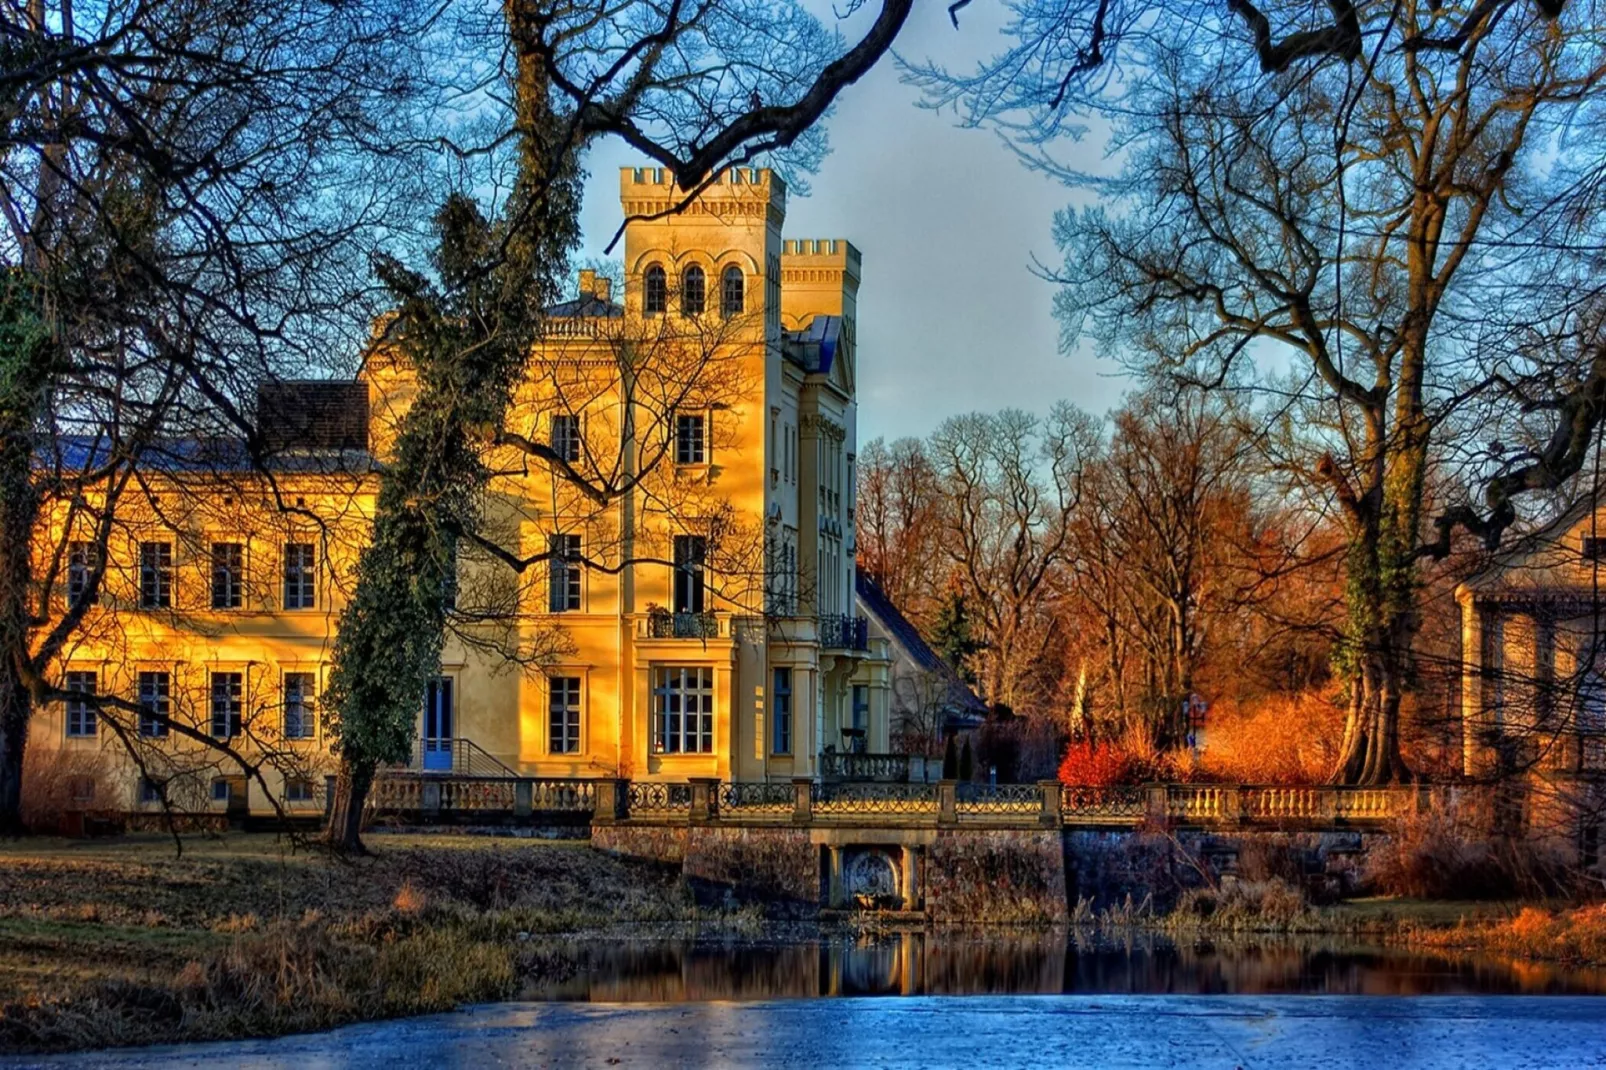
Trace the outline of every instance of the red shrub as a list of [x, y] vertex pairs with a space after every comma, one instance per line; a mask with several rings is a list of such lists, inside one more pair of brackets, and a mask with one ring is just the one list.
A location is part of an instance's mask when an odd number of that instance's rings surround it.
[[1136, 772], [1132, 758], [1125, 750], [1107, 742], [1093, 743], [1089, 741], [1071, 742], [1059, 767], [1059, 780], [1065, 785], [1102, 787], [1135, 782]]

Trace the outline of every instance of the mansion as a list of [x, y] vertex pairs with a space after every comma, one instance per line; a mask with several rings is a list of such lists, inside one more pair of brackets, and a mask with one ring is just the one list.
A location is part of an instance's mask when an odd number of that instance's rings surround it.
[[[895, 732], [896, 612], [881, 598], [865, 617], [855, 579], [856, 317], [861, 255], [847, 240], [785, 240], [786, 185], [768, 170], [728, 170], [677, 213], [683, 195], [660, 170], [623, 169], [619, 184], [625, 224], [622, 280], [582, 271], [574, 298], [552, 308], [488, 462], [494, 474], [480, 529], [458, 544], [458, 576], [439, 677], [420, 695], [414, 769], [499, 775], [760, 781], [819, 776], [832, 753], [891, 751]], [[91, 530], [83, 514], [59, 514], [39, 572], [56, 578], [58, 604], [90, 603], [60, 669], [69, 700], [35, 712], [30, 749], [93, 772], [96, 808], [151, 808], [186, 784], [200, 809], [230, 804], [265, 810], [264, 788], [291, 806], [317, 807], [335, 763], [320, 709], [339, 615], [351, 593], [385, 461], [416, 392], [412, 371], [376, 340], [356, 381], [269, 383], [257, 397], [259, 422], [273, 455], [265, 465], [230, 442], [179, 444], [153, 458], [110, 522]], [[233, 764], [196, 740], [204, 734], [246, 755], [271, 756], [247, 791]]]

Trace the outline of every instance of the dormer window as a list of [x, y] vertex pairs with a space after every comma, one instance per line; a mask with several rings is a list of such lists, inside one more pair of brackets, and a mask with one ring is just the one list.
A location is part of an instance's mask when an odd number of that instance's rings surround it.
[[1606, 537], [1584, 536], [1581, 542], [1581, 550], [1583, 559], [1587, 561], [1599, 561], [1606, 560]]
[[701, 315], [705, 310], [706, 302], [706, 279], [702, 268], [694, 265], [686, 269], [683, 277], [682, 296], [682, 313], [687, 316]]
[[723, 315], [728, 317], [744, 312], [745, 289], [743, 273], [739, 267], [732, 265], [725, 269], [722, 276], [721, 306]]
[[644, 312], [649, 315], [662, 314], [667, 311], [667, 282], [665, 270], [656, 263], [647, 268], [644, 277]]

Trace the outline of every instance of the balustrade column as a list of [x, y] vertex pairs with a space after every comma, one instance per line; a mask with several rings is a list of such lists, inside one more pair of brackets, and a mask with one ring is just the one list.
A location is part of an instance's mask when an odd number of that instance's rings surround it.
[[691, 824], [703, 824], [717, 817], [719, 778], [689, 778], [691, 793], [690, 811], [688, 819]]
[[1057, 828], [1063, 824], [1062, 787], [1058, 780], [1039, 780], [1042, 807], [1039, 821], [1044, 827]]
[[629, 780], [616, 778], [602, 778], [595, 782], [593, 821], [598, 824], [612, 824], [628, 816], [628, 803]]
[[514, 786], [514, 799], [513, 812], [515, 818], [527, 820], [531, 818], [533, 813], [533, 782], [527, 779], [519, 779]]
[[813, 783], [812, 778], [796, 778], [792, 781], [794, 792], [794, 806], [792, 819], [795, 824], [806, 825], [812, 823]]
[[957, 805], [957, 782], [953, 780], [943, 780], [938, 783], [937, 795], [938, 799], [938, 825], [954, 825], [958, 824]]

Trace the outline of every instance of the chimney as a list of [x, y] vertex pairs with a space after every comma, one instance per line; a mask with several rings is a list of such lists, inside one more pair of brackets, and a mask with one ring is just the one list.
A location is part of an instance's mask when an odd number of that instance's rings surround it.
[[599, 277], [594, 270], [587, 269], [580, 272], [578, 290], [581, 297], [593, 297], [603, 302], [609, 302], [611, 298], [611, 280], [605, 277]]

